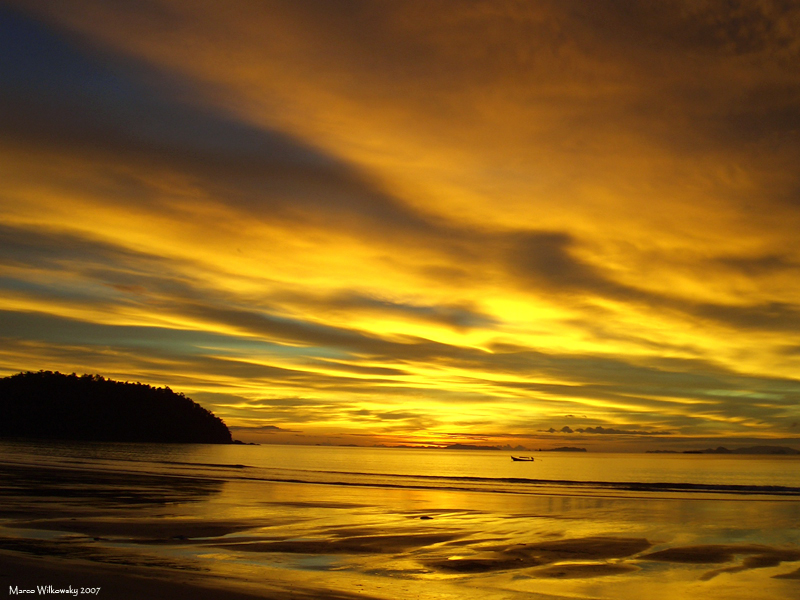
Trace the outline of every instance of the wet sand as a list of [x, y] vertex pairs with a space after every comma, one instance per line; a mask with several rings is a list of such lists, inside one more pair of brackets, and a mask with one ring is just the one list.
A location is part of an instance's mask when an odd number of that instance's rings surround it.
[[[289, 598], [300, 600], [369, 600], [369, 596], [337, 592], [329, 589], [303, 585], [302, 581], [290, 579], [261, 581], [258, 585], [206, 575], [176, 573], [168, 569], [112, 566], [70, 559], [54, 560], [50, 557], [34, 557], [0, 551], [0, 585], [5, 593], [11, 597], [10, 588], [31, 589], [44, 585], [59, 589], [76, 590], [79, 597], [98, 597], [122, 600], [173, 600], [177, 598], [189, 598], [196, 600], [282, 600]], [[100, 589], [96, 594], [81, 594], [80, 589]], [[58, 596], [72, 595], [63, 593]]]
[[[10, 585], [34, 590], [37, 585], [100, 587], [104, 598], [174, 598], [361, 599], [446, 598], [493, 600], [578, 598], [655, 599], [679, 596], [744, 600], [780, 600], [800, 597], [800, 547], [742, 523], [747, 512], [777, 526], [775, 536], [786, 534], [780, 518], [794, 524], [794, 504], [715, 503], [710, 501], [617, 500], [558, 497], [513, 497], [509, 495], [265, 482], [230, 481], [136, 473], [97, 473], [87, 470], [29, 468], [0, 465], [0, 584], [7, 595]], [[742, 541], [721, 543], [732, 535]]]

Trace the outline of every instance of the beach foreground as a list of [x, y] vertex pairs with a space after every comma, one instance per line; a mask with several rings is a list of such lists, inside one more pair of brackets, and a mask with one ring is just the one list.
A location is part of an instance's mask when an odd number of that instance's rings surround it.
[[676, 598], [771, 600], [797, 598], [800, 593], [800, 548], [795, 527], [800, 511], [796, 499], [763, 497], [623, 497], [496, 493], [422, 488], [251, 480], [245, 477], [190, 476], [99, 467], [88, 462], [73, 467], [0, 464], [3, 502], [0, 511], [0, 585], [9, 598], [16, 590], [50, 586], [56, 589], [101, 588], [98, 597], [117, 598], [341, 599], [498, 599], [612, 598], [617, 600]]

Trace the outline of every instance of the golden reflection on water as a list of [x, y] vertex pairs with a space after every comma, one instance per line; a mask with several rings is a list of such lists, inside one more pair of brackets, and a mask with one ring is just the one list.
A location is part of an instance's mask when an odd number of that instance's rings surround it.
[[[58, 469], [6, 467], [6, 475], [17, 473], [13, 485], [4, 477], [2, 548], [56, 556], [76, 552], [86, 560], [117, 564], [152, 564], [178, 572], [202, 574], [258, 589], [268, 586], [288, 595], [298, 589], [336, 590], [380, 598], [507, 600], [542, 598], [754, 600], [793, 600], [800, 596], [800, 578], [788, 578], [800, 568], [800, 503], [790, 498], [770, 499], [763, 496], [665, 497], [653, 493], [632, 497], [580, 496], [552, 493], [523, 494], [414, 487], [381, 487], [376, 457], [397, 457], [399, 453], [365, 453], [359, 471], [375, 470], [376, 486], [248, 480], [253, 470], [212, 468], [196, 472], [234, 474], [214, 480], [176, 475], [182, 462], [225, 463], [205, 449], [174, 449], [164, 464], [165, 478], [126, 461], [127, 474], [98, 461], [97, 469], [69, 470], [59, 461]], [[395, 467], [464, 473], [476, 468], [460, 454], [422, 453], [420, 463]], [[353, 451], [333, 451], [343, 468], [353, 468]], [[241, 449], [223, 449], [230, 464], [243, 463]], [[508, 459], [496, 466], [497, 476], [520, 469]], [[295, 453], [294, 468], [313, 463], [311, 453]], [[732, 462], [716, 467], [723, 475], [742, 464]], [[270, 467], [281, 468], [280, 456], [271, 455]], [[664, 560], [662, 550], [674, 550], [673, 560]], [[571, 464], [602, 464], [604, 458]]]
[[[260, 568], [279, 568], [312, 573], [313, 580], [336, 589], [371, 593], [379, 597], [460, 598], [530, 598], [532, 593], [561, 597], [633, 599], [679, 597], [713, 599], [769, 600], [795, 598], [800, 588], [797, 579], [777, 579], [773, 576], [794, 572], [800, 562], [790, 562], [702, 579], [712, 570], [741, 564], [746, 555], [734, 555], [731, 562], [725, 564], [660, 562], [643, 558], [645, 554], [665, 548], [714, 544], [761, 544], [779, 548], [797, 547], [798, 503], [790, 501], [596, 498], [557, 496], [513, 496], [507, 494], [274, 483], [268, 485], [230, 481], [220, 494], [198, 507], [205, 518], [241, 519], [259, 523], [259, 527], [218, 540], [212, 553], [200, 555], [218, 572], [239, 576], [258, 573]], [[555, 540], [578, 540], [572, 554], [547, 555], [541, 565], [514, 562], [522, 549]], [[613, 540], [646, 540], [648, 549], [618, 556], [599, 556], [584, 547], [598, 538]], [[279, 541], [308, 541], [301, 552], [273, 552], [258, 543]], [[477, 561], [480, 569], [449, 570], [439, 566], [468, 560]], [[443, 540], [416, 544], [413, 538], [423, 535], [441, 535]], [[361, 544], [368, 541], [368, 551], [347, 552], [347, 544]], [[534, 553], [533, 562], [543, 559]]]

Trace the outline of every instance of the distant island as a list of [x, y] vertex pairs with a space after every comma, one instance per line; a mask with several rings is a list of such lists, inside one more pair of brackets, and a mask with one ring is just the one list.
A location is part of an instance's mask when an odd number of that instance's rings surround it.
[[446, 446], [434, 445], [389, 445], [379, 444], [373, 445], [373, 447], [394, 448], [424, 449], [445, 450], [478, 450], [501, 451], [529, 451], [529, 449], [519, 445], [512, 447], [510, 445], [500, 446], [492, 446], [454, 443]]
[[445, 446], [441, 449], [456, 450], [501, 450], [500, 446], [489, 446], [466, 444], [462, 444], [458, 443]]
[[800, 455], [800, 451], [789, 447], [779, 446], [756, 446], [739, 448], [731, 450], [721, 446], [714, 449], [710, 448], [703, 450], [691, 450], [682, 452], [685, 454], [739, 454], [762, 455]]
[[20, 438], [54, 440], [132, 442], [234, 444], [229, 430], [222, 420], [189, 398], [168, 388], [157, 388], [144, 384], [113, 381], [98, 375], [69, 375], [48, 371], [20, 373], [0, 380], [0, 438]]
[[709, 448], [702, 450], [686, 450], [681, 452], [674, 450], [650, 450], [646, 453], [660, 454], [664, 454], [668, 453], [673, 454], [681, 453], [686, 454], [731, 454], [754, 455], [800, 455], [800, 451], [790, 447], [780, 446], [767, 446], [760, 446], [744, 447], [731, 450], [725, 447]]
[[[427, 445], [428, 446], [414, 445], [392, 445], [376, 444], [371, 447], [388, 448], [430, 449], [437, 450], [478, 450], [501, 451], [520, 451], [529, 452], [532, 450], [521, 445], [514, 447], [509, 445], [499, 446], [493, 446], [466, 444], [457, 443], [445, 446]], [[543, 452], [587, 452], [587, 448], [575, 447], [557, 447], [545, 449], [539, 448], [538, 451]], [[339, 446], [348, 446], [346, 443]]]

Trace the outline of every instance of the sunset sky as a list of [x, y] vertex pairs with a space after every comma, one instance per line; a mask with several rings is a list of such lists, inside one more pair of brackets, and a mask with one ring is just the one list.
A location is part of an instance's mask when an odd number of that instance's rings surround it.
[[223, 417], [238, 439], [261, 442], [359, 444], [466, 444], [630, 450], [800, 443], [800, 4], [780, 1], [442, 0], [68, 0], [19, 0], [0, 6], [0, 375], [49, 369], [172, 387]]

